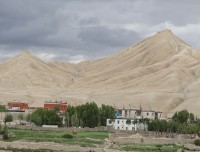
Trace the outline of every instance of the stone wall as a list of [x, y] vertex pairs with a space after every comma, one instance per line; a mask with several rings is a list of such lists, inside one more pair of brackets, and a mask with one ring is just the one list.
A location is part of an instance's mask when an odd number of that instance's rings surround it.
[[149, 138], [145, 137], [135, 138], [120, 137], [112, 139], [112, 141], [117, 143], [124, 144], [193, 144], [195, 139], [183, 139], [167, 138]]
[[30, 126], [14, 125], [6, 125], [10, 128], [25, 129], [33, 130], [37, 130], [41, 131], [45, 130], [60, 131], [65, 131], [70, 132], [74, 131], [75, 132], [90, 131], [108, 131], [107, 128], [108, 127], [101, 126], [103, 127], [88, 128], [89, 127], [81, 128], [68, 127], [52, 128], [47, 128], [36, 126]]

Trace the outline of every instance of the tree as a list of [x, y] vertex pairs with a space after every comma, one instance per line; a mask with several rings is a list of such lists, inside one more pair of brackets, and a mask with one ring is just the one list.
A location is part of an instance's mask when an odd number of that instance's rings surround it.
[[0, 112], [6, 112], [6, 107], [4, 105], [0, 105]]
[[13, 120], [13, 116], [10, 114], [9, 114], [5, 116], [4, 120], [5, 126], [7, 122], [12, 122]]
[[84, 105], [85, 107], [83, 112], [82, 115], [83, 126], [86, 127], [91, 127], [89, 128], [97, 127], [99, 122], [99, 109], [97, 105], [95, 104], [97, 103], [92, 102], [91, 103], [87, 103]]
[[32, 121], [31, 120], [31, 114], [27, 114], [25, 120], [28, 122]]
[[60, 112], [60, 107], [57, 105], [55, 105], [53, 109], [56, 113]]
[[190, 121], [192, 124], [195, 120], [195, 117], [193, 113], [190, 113], [189, 116]]
[[6, 126], [4, 126], [3, 135], [3, 139], [7, 140], [9, 138], [8, 135], [8, 130]]
[[62, 124], [61, 119], [57, 113], [53, 110], [43, 109], [39, 109], [35, 111], [31, 114], [31, 122], [32, 122], [36, 125], [40, 126], [45, 125], [60, 125]]
[[72, 120], [71, 122], [72, 118], [72, 115], [76, 112], [76, 108], [74, 106], [70, 106], [70, 104], [65, 112], [65, 115], [68, 115], [69, 126], [71, 127], [72, 125]]
[[179, 112], [177, 112], [175, 113], [172, 118], [173, 120], [180, 123], [185, 123], [186, 125], [189, 118], [189, 114], [190, 115], [188, 111], [187, 110], [183, 110]]
[[100, 117], [100, 122], [101, 126], [106, 126], [106, 120], [109, 119], [114, 119], [115, 111], [113, 107], [111, 106], [102, 104], [101, 108], [99, 109]]
[[131, 120], [129, 119], [127, 119], [126, 124], [131, 124]]
[[74, 126], [78, 127], [79, 123], [78, 117], [77, 116], [77, 112], [76, 112], [72, 115], [71, 120], [72, 126]]
[[24, 120], [24, 116], [21, 112], [18, 116], [18, 118], [20, 121]]

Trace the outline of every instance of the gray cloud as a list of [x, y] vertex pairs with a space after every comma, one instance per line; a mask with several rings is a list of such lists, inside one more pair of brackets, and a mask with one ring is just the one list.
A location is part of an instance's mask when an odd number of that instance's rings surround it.
[[91, 59], [109, 55], [133, 44], [147, 36], [159, 30], [166, 28], [170, 28], [179, 36], [195, 47], [200, 48], [197, 38], [200, 36], [200, 19], [199, 0], [175, 0], [148, 0], [150, 1], [142, 0], [89, 0], [85, 1], [79, 0], [44, 0], [40, 1], [28, 0], [12, 0], [8, 1], [0, 0], [0, 59], [2, 60], [17, 54], [22, 50], [31, 50], [32, 53], [46, 60], [57, 58], [74, 62], [77, 60]]

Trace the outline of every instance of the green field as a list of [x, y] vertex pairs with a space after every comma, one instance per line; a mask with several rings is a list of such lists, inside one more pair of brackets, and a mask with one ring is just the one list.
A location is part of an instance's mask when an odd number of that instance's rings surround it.
[[[40, 131], [30, 130], [14, 129], [10, 129], [7, 131], [15, 133], [16, 137], [13, 138], [8, 140], [8, 141], [25, 140], [40, 142], [47, 142], [45, 141], [53, 142], [69, 144], [75, 144], [83, 146], [95, 146], [95, 144], [103, 144], [105, 138], [108, 138], [108, 132], [79, 132], [75, 135], [74, 136], [71, 132], [61, 131]], [[63, 135], [67, 135], [65, 134], [73, 136], [73, 138], [67, 138], [63, 137]]]

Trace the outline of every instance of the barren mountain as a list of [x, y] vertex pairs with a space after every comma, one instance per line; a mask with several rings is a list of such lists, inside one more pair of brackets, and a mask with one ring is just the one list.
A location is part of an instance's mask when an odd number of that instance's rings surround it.
[[128, 48], [127, 48], [112, 56], [92, 61], [85, 61], [76, 65], [65, 62], [57, 61], [46, 63], [33, 56], [29, 53], [24, 53], [0, 64], [0, 88], [1, 92], [0, 96], [2, 101], [8, 100], [19, 99], [29, 101], [39, 101], [59, 99], [63, 99], [67, 100], [71, 103], [77, 104], [81, 102], [89, 101], [93, 100], [100, 104], [102, 103], [119, 106], [125, 106], [138, 107], [141, 101], [144, 108], [158, 110], [169, 113], [186, 108], [195, 114], [200, 115], [198, 108], [200, 105], [198, 101], [200, 98], [199, 89], [200, 91], [200, 51], [194, 49], [175, 35], [169, 30], [164, 30]]
[[28, 52], [24, 52], [19, 55], [15, 57], [8, 60], [0, 65], [0, 87], [3, 88], [12, 88], [21, 89], [37, 87], [40, 88], [61, 87], [67, 87], [73, 83], [72, 78], [73, 80], [73, 75], [72, 71], [67, 71], [60, 68], [57, 68], [57, 66], [53, 64], [49, 64], [42, 61]]

